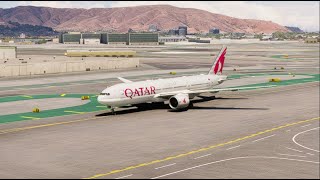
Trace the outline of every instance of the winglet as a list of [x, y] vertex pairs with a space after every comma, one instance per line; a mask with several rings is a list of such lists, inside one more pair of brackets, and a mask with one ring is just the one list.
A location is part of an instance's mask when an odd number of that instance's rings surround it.
[[212, 67], [210, 69], [208, 74], [217, 74], [218, 72], [222, 73], [222, 71], [224, 64], [225, 56], [227, 49], [227, 47], [225, 46], [223, 46], [218, 55], [213, 63]]
[[133, 82], [129, 80], [121, 77], [118, 77], [118, 79], [125, 83], [126, 83]]

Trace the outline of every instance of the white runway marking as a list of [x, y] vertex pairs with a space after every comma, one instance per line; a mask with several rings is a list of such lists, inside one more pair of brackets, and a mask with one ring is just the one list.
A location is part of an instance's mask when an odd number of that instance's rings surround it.
[[307, 157], [305, 156], [293, 155], [287, 154], [283, 154], [277, 153], [280, 155], [289, 156], [302, 157]]
[[166, 165], [159, 167], [153, 169], [158, 169], [170, 166], [177, 164], [175, 163], [167, 165]]
[[288, 149], [299, 152], [304, 152], [302, 151], [291, 148], [285, 147]]
[[306, 132], [317, 129], [319, 129], [319, 127], [311, 129], [298, 133], [299, 134], [297, 134], [292, 138], [293, 142], [299, 146], [303, 147], [304, 148], [312, 151], [319, 152], [318, 150], [315, 150], [304, 146], [296, 142], [295, 138], [299, 135]]
[[212, 154], [208, 154], [194, 158], [195, 159], [204, 158], [202, 157], [210, 156]]
[[208, 165], [217, 163], [227, 161], [238, 159], [254, 158], [258, 158], [273, 159], [288, 160], [295, 161], [306, 162], [310, 163], [319, 164], [319, 162], [310, 161], [295, 159], [284, 158], [278, 157], [259, 156], [254, 156], [250, 157], [239, 157], [226, 159], [212, 162], [204, 164], [199, 165], [177, 171], [170, 173], [159, 176], [150, 179], [155, 179], [164, 177], [175, 174], [186, 171]]
[[265, 137], [252, 141], [252, 142], [256, 142], [270, 137], [275, 136], [275, 134]]
[[238, 145], [238, 146], [231, 147], [225, 150], [229, 150], [240, 147], [242, 145]]
[[305, 125], [300, 127], [306, 127], [311, 125], [312, 124], [309, 124]]
[[129, 174], [131, 175], [128, 175], [116, 178], [114, 179], [120, 179], [132, 176], [134, 174]]

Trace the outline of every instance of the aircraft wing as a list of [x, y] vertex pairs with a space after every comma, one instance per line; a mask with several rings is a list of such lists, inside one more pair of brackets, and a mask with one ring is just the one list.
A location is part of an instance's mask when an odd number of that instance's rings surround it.
[[176, 95], [177, 94], [190, 94], [194, 93], [194, 91], [188, 90], [181, 90], [179, 91], [175, 91], [162, 93], [156, 94], [153, 96], [156, 98], [161, 98], [168, 99], [172, 96]]
[[216, 93], [220, 91], [234, 91], [243, 90], [254, 89], [267, 88], [277, 86], [275, 85], [270, 85], [268, 86], [258, 86], [244, 87], [228, 88], [220, 88], [214, 89], [204, 90], [200, 90], [196, 92], [199, 93], [204, 93], [208, 92], [212, 93]]
[[270, 85], [268, 86], [257, 86], [247, 87], [229, 88], [219, 88], [215, 89], [197, 90], [185, 90], [169, 92], [161, 93], [155, 95], [154, 97], [157, 98], [161, 98], [168, 99], [172, 96], [176, 95], [177, 94], [185, 94], [194, 95], [198, 95], [202, 93], [216, 93], [222, 91], [233, 91], [253, 89], [267, 88], [277, 86], [275, 85]]
[[129, 80], [121, 77], [118, 77], [118, 79], [125, 83], [126, 83], [133, 82]]

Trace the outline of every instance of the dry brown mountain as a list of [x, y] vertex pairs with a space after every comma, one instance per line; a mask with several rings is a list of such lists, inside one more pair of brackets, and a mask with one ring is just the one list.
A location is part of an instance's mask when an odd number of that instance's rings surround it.
[[209, 28], [218, 28], [222, 31], [227, 32], [263, 33], [271, 33], [277, 31], [287, 32], [288, 31], [285, 27], [270, 21], [232, 18], [228, 16], [212, 13], [203, 10], [188, 8], [180, 8], [168, 5], [155, 5], [151, 6], [144, 6], [113, 8], [100, 8], [84, 9], [62, 8], [37, 7], [29, 6], [23, 6], [7, 9], [0, 9], [0, 23], [11, 21], [23, 24], [39, 25], [51, 27], [58, 31], [98, 31], [113, 30], [121, 32], [127, 32], [129, 28], [138, 31], [147, 30], [150, 24], [154, 24], [161, 30], [166, 30], [178, 27], [180, 25], [186, 25], [188, 28], [188, 32], [208, 32]]

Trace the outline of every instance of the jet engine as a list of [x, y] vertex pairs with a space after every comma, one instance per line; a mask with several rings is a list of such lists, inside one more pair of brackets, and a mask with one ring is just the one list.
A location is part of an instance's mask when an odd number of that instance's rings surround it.
[[175, 110], [183, 109], [184, 108], [188, 107], [190, 102], [189, 97], [189, 95], [187, 94], [178, 94], [174, 96], [172, 96], [169, 100], [169, 104], [170, 108], [174, 109]]

